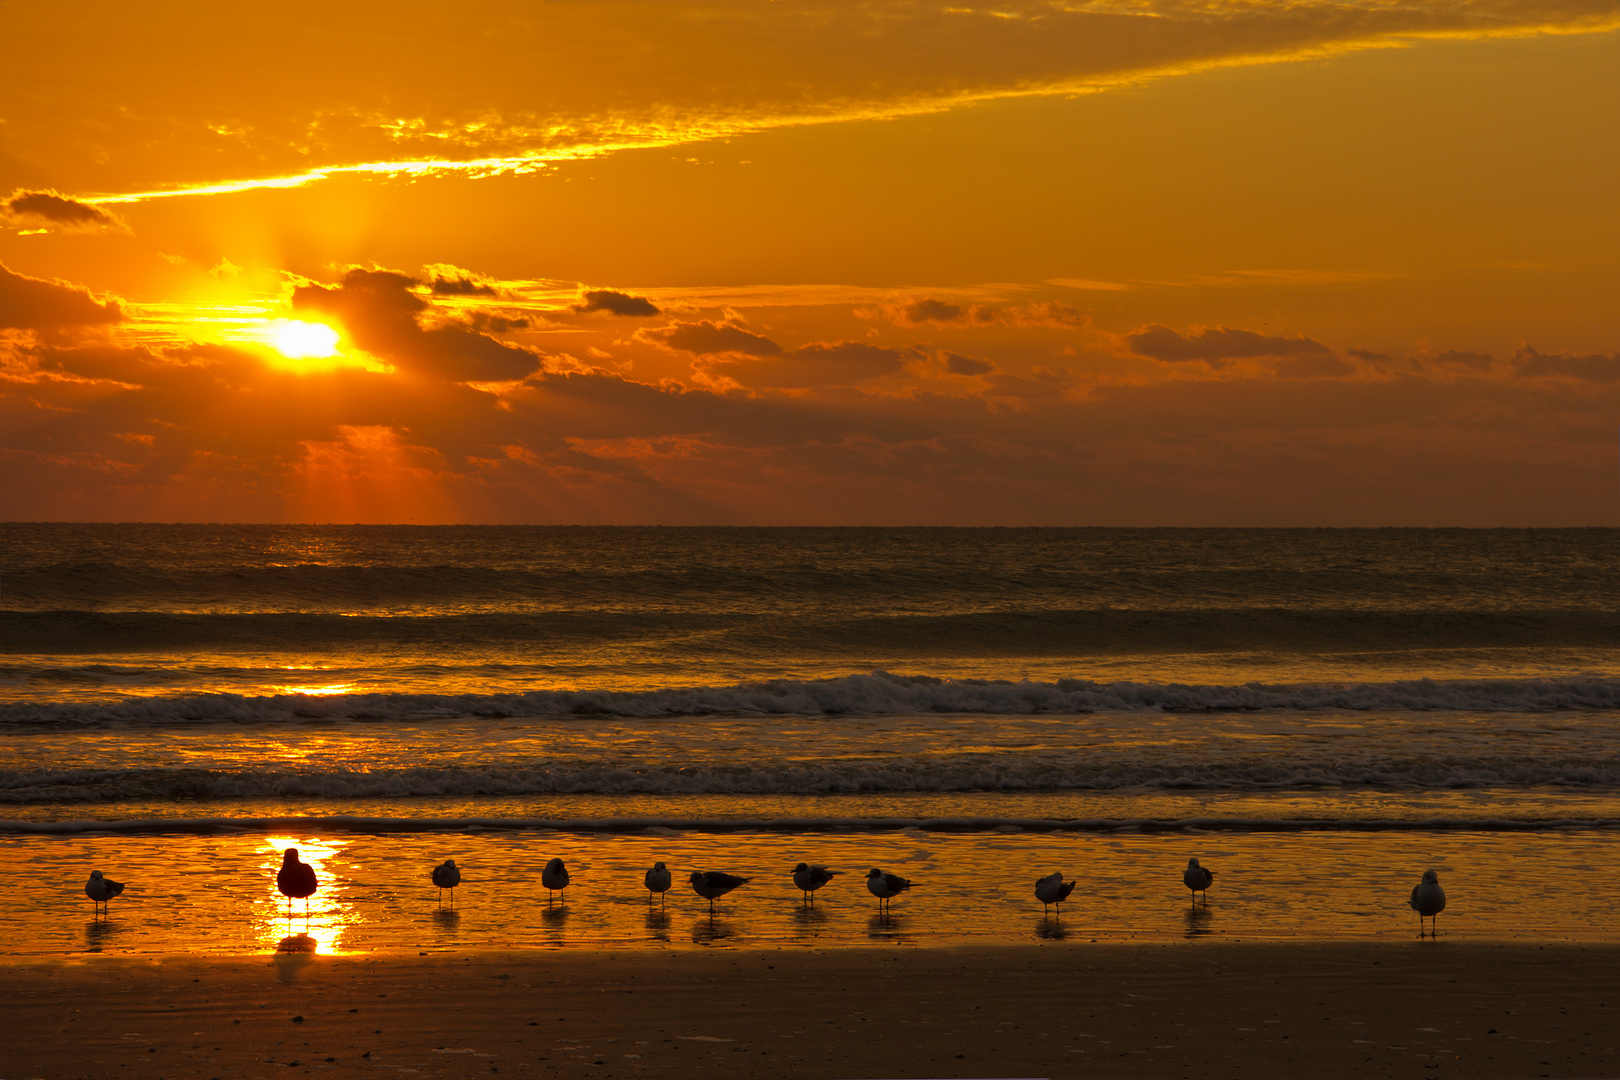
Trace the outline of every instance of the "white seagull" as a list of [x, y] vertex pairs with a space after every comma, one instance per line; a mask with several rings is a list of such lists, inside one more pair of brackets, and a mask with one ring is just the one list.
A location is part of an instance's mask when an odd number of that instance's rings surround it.
[[659, 894], [661, 907], [664, 899], [664, 894], [672, 887], [672, 875], [663, 861], [655, 863], [653, 867], [646, 871], [644, 878], [645, 887], [649, 890], [649, 906], [651, 906], [653, 893]]
[[461, 873], [454, 860], [451, 859], [432, 869], [430, 876], [432, 881], [439, 890], [439, 899], [442, 906], [443, 890], [448, 889], [452, 890], [452, 902], [454, 903], [454, 890], [461, 880]]
[[710, 913], [713, 914], [713, 901], [745, 883], [750, 879], [723, 872], [715, 871], [698, 872], [694, 870], [690, 877], [691, 886], [698, 895], [710, 901]]
[[559, 858], [552, 858], [542, 870], [541, 881], [543, 886], [548, 892], [548, 906], [553, 898], [553, 894], [566, 888], [571, 882], [563, 861]]
[[1060, 871], [1039, 879], [1036, 883], [1034, 891], [1036, 898], [1042, 902], [1044, 907], [1057, 904], [1061, 915], [1061, 902], [1071, 894], [1076, 885], [1074, 881], [1064, 882]]
[[1184, 883], [1194, 893], [1193, 898], [1195, 905], [1198, 899], [1197, 893], [1201, 891], [1205, 893], [1204, 900], [1207, 905], [1207, 889], [1213, 883], [1214, 872], [1201, 866], [1197, 858], [1190, 858], [1183, 877]]
[[[1420, 917], [1420, 937], [1423, 937], [1423, 918], [1428, 916], [1432, 919], [1445, 909], [1446, 903], [1445, 892], [1438, 882], [1437, 872], [1431, 869], [1424, 872], [1420, 883], [1413, 888], [1409, 900], [1409, 906], [1418, 912]], [[1431, 922], [1431, 936], [1437, 936], [1437, 930]]]
[[839, 873], [818, 865], [812, 865], [801, 862], [794, 869], [791, 875], [795, 885], [801, 889], [805, 898], [814, 903], [814, 892], [824, 886]]
[[97, 914], [101, 914], [101, 909], [110, 899], [119, 895], [124, 891], [125, 885], [105, 878], [101, 870], [93, 870], [85, 886], [86, 895], [96, 904]]
[[878, 868], [872, 868], [869, 872], [867, 883], [868, 890], [878, 899], [880, 911], [884, 910], [895, 895], [912, 888], [914, 883], [908, 879], [884, 872]]

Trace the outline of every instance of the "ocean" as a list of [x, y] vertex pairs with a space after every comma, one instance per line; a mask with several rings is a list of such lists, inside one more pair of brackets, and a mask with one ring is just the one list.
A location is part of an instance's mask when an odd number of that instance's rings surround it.
[[[880, 529], [95, 525], [0, 524], [0, 844], [14, 874], [0, 951], [16, 954], [451, 950], [476, 948], [794, 946], [1417, 935], [1406, 895], [1426, 868], [1449, 890], [1443, 935], [1611, 939], [1620, 810], [1620, 530]], [[288, 911], [272, 880], [284, 846], [299, 846], [324, 881], [309, 911]], [[683, 880], [692, 869], [728, 870], [751, 880], [710, 912]], [[872, 865], [918, 882], [881, 917], [863, 883]], [[1033, 900], [1034, 879], [1057, 870], [1080, 883], [1059, 917]], [[92, 867], [130, 886], [99, 921], [81, 889]], [[799, 860], [842, 871], [809, 907], [787, 877]], [[1207, 907], [1193, 907], [1180, 872], [1193, 855], [1217, 871]], [[676, 889], [650, 907], [641, 872], [660, 859], [676, 871]], [[442, 903], [426, 872], [447, 857], [462, 865], [466, 883]], [[574, 883], [549, 900], [538, 873], [550, 857], [565, 858]]]

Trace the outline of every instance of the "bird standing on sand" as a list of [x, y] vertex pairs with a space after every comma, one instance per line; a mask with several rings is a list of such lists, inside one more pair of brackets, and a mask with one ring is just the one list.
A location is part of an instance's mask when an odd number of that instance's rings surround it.
[[566, 888], [571, 881], [562, 859], [553, 857], [546, 865], [542, 871], [541, 878], [542, 885], [548, 890], [548, 907], [553, 898], [553, 894]]
[[704, 872], [694, 871], [690, 877], [691, 886], [699, 896], [709, 901], [711, 917], [713, 913], [714, 900], [747, 883], [750, 879], [718, 871], [708, 871]]
[[661, 907], [664, 900], [664, 894], [672, 887], [672, 876], [663, 861], [655, 863], [653, 867], [646, 871], [644, 878], [645, 887], [649, 890], [649, 906], [651, 906], [653, 894], [659, 894]]
[[277, 874], [277, 888], [289, 901], [288, 911], [290, 919], [293, 898], [305, 899], [307, 916], [308, 912], [308, 898], [317, 890], [318, 884], [316, 875], [311, 865], [300, 862], [297, 848], [289, 848], [284, 851], [283, 863]]
[[913, 882], [894, 874], [886, 873], [878, 868], [872, 868], [869, 872], [867, 883], [868, 890], [878, 899], [880, 912], [885, 910], [894, 896], [913, 887]]
[[112, 898], [121, 894], [125, 888], [124, 884], [105, 878], [101, 870], [93, 870], [85, 886], [85, 892], [95, 903], [97, 915], [101, 914], [103, 906]]
[[[1409, 900], [1409, 906], [1418, 912], [1420, 917], [1420, 939], [1423, 935], [1423, 918], [1428, 916], [1432, 919], [1445, 909], [1446, 903], [1445, 892], [1439, 884], [1436, 871], [1431, 869], [1424, 872], [1420, 883], [1413, 888]], [[1431, 936], [1437, 936], [1437, 930], [1431, 922]]]
[[1039, 879], [1036, 883], [1034, 891], [1035, 895], [1043, 904], [1043, 908], [1057, 904], [1061, 915], [1061, 902], [1069, 896], [1077, 883], [1073, 881], [1064, 883], [1061, 871]]
[[1204, 900], [1207, 905], [1207, 889], [1212, 884], [1214, 872], [1201, 866], [1197, 858], [1190, 858], [1183, 877], [1184, 883], [1193, 893], [1193, 902], [1197, 903], [1197, 895], [1200, 891], [1204, 892]]
[[812, 865], [801, 862], [794, 869], [791, 875], [795, 885], [800, 888], [804, 895], [802, 899], [808, 899], [810, 903], [814, 903], [814, 892], [824, 886], [839, 873], [818, 865]]
[[439, 890], [439, 901], [442, 906], [443, 892], [446, 888], [452, 890], [452, 903], [454, 904], [454, 890], [461, 880], [461, 873], [454, 860], [450, 859], [432, 870], [430, 875], [432, 881]]

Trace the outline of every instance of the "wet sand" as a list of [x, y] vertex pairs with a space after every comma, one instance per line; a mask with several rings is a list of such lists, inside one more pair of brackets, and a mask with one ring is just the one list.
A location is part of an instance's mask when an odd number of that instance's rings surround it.
[[1620, 1073], [1620, 946], [1447, 941], [1286, 943], [1058, 944], [933, 949], [578, 951], [351, 957], [300, 955], [168, 959], [11, 960], [0, 964], [0, 1009], [8, 1033], [0, 1048], [0, 1077], [269, 1078], [327, 1071], [397, 1076], [732, 1077], [1297, 1077], [1304, 1076], [1597, 1077]]

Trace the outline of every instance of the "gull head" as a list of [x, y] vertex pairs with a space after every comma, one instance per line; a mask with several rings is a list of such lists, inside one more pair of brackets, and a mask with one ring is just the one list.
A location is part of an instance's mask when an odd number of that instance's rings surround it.
[[807, 872], [809, 868], [807, 864], [803, 862], [798, 863], [790, 873], [800, 873]]
[[298, 849], [294, 848], [289, 848], [284, 850], [284, 865], [298, 862]]
[[868, 876], [869, 880], [881, 877], [883, 872], [878, 868], [872, 868], [869, 872]]
[[1438, 884], [1437, 872], [1431, 869], [1425, 871], [1422, 876], [1422, 883], [1427, 884]]
[[660, 861], [654, 864], [653, 869], [661, 871], [666, 869], [665, 863]]
[[1188, 867], [1190, 869], [1200, 868], [1200, 863], [1198, 858], [1189, 858]]
[[99, 870], [93, 870], [89, 876], [93, 879], [101, 879], [103, 876], [103, 872]]
[[698, 871], [693, 871], [690, 876], [691, 882], [695, 884], [703, 882], [703, 873]]
[[443, 865], [445, 868], [454, 869], [456, 868], [456, 862], [452, 859], [447, 859]]

